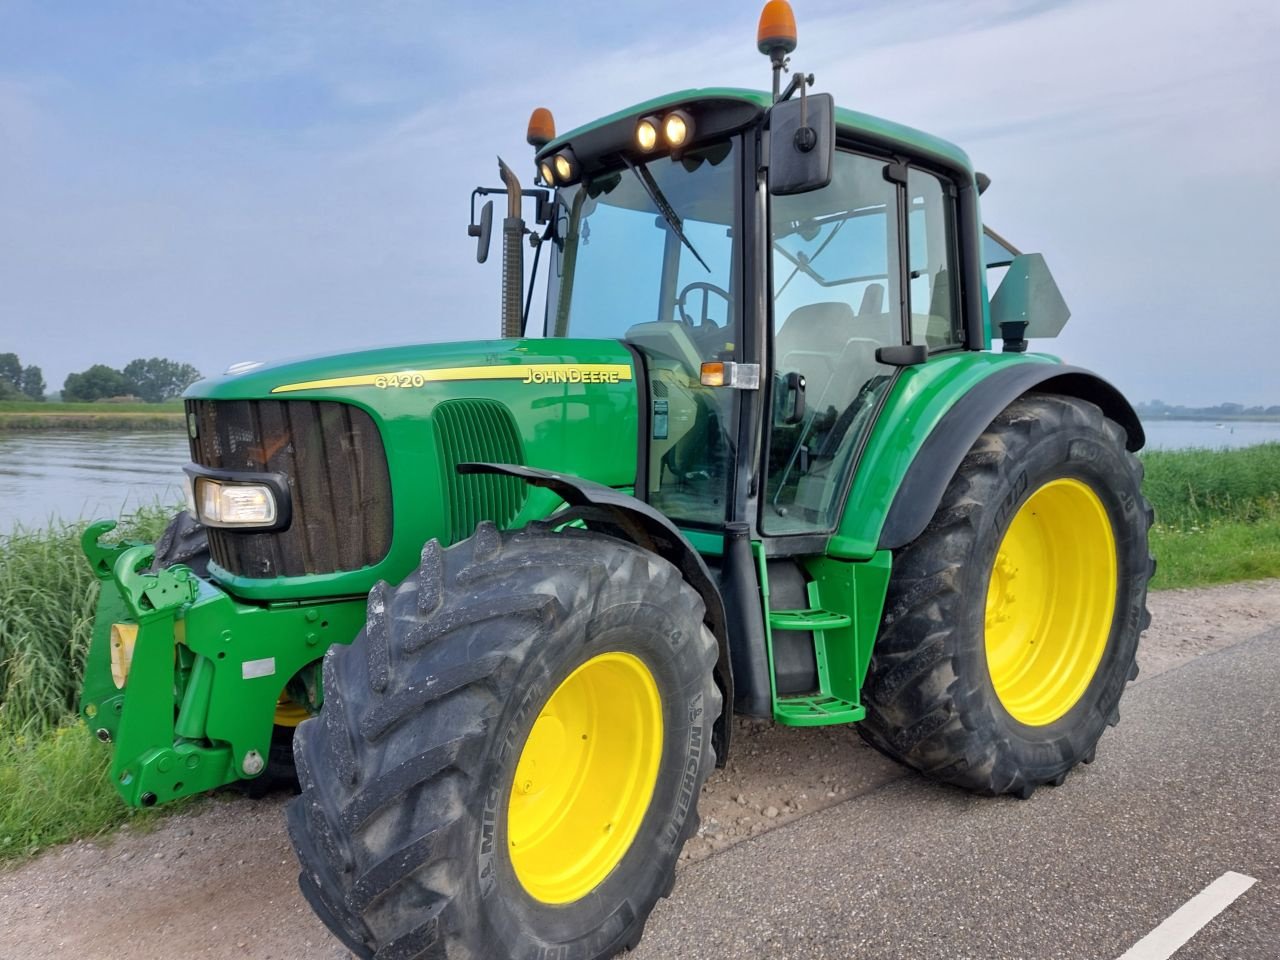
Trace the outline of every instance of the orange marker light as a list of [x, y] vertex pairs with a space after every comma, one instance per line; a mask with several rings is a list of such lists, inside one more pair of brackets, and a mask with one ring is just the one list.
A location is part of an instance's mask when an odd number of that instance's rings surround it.
[[710, 361], [701, 363], [700, 374], [700, 383], [705, 386], [717, 387], [726, 385], [727, 381], [726, 372], [726, 366], [725, 362]]
[[771, 55], [775, 49], [780, 49], [785, 53], [791, 53], [797, 45], [797, 29], [793, 10], [787, 0], [768, 0], [763, 7], [758, 24], [757, 38], [758, 48], [761, 53]]
[[530, 117], [527, 130], [527, 142], [536, 149], [540, 149], [555, 138], [556, 133], [553, 115], [547, 108], [539, 107], [534, 109]]

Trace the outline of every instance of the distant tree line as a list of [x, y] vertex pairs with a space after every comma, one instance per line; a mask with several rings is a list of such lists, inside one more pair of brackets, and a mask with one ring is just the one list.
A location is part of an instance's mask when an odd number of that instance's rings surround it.
[[[114, 398], [136, 398], [143, 401], [157, 403], [178, 397], [191, 384], [202, 377], [194, 366], [162, 358], [154, 357], [133, 359], [120, 370], [103, 364], [96, 364], [83, 371], [68, 375], [62, 390], [62, 400], [69, 402], [90, 402]], [[41, 369], [37, 366], [23, 366], [15, 353], [2, 353], [0, 357], [0, 400], [46, 400], [46, 388]]]
[[1190, 407], [1182, 405], [1170, 405], [1158, 399], [1136, 403], [1135, 409], [1140, 417], [1152, 419], [1157, 418], [1235, 418], [1255, 416], [1280, 416], [1280, 404], [1265, 407], [1261, 405], [1248, 406], [1238, 403], [1228, 402], [1206, 407]]
[[26, 399], [44, 401], [46, 387], [40, 367], [32, 365], [24, 367], [15, 353], [1, 353], [0, 358], [0, 400], [15, 400]]

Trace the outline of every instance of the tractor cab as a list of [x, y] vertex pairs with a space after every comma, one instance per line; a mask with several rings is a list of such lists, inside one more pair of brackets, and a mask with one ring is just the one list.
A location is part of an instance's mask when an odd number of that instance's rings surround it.
[[811, 93], [812, 75], [798, 75], [786, 90], [775, 95], [735, 90], [687, 91], [654, 100], [556, 138], [546, 109], [538, 109], [530, 129], [540, 184], [541, 241], [550, 243], [544, 337], [619, 339], [642, 356], [646, 374], [643, 498], [687, 529], [717, 529], [727, 521], [743, 521], [769, 539], [832, 534], [836, 529], [858, 457], [898, 371], [945, 352], [986, 347], [985, 298], [979, 271], [965, 284], [964, 249], [977, 243], [976, 180], [962, 152], [921, 133], [834, 108], [831, 96]]

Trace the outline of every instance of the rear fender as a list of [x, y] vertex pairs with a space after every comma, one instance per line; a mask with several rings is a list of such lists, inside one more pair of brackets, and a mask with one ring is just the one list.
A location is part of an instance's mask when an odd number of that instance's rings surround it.
[[987, 351], [949, 351], [898, 373], [861, 453], [838, 528], [827, 542], [827, 554], [838, 559], [869, 560], [879, 551], [910, 541], [932, 516], [960, 460], [995, 416], [1017, 397], [1031, 391], [1054, 391], [1093, 401], [1127, 430], [1130, 450], [1142, 447], [1145, 438], [1135, 413], [1115, 388], [1088, 371], [1062, 365], [1056, 358], [1036, 353], [998, 353]]
[[1090, 371], [1073, 367], [1039, 363], [1021, 363], [1004, 367], [988, 376], [956, 401], [932, 430], [900, 483], [880, 534], [879, 549], [898, 549], [918, 538], [936, 512], [946, 488], [969, 450], [1000, 412], [1018, 398], [1029, 393], [1056, 393], [1091, 401], [1126, 430], [1128, 450], [1137, 452], [1145, 443], [1145, 433], [1133, 408], [1114, 386]]

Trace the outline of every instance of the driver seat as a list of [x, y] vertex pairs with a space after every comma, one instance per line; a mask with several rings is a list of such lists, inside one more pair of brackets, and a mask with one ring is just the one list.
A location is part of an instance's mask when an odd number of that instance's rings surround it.
[[844, 409], [876, 368], [875, 349], [885, 342], [878, 334], [876, 319], [880, 319], [885, 287], [879, 284], [871, 284], [866, 288], [857, 315], [847, 302], [823, 301], [798, 307], [790, 314], [778, 332], [775, 344], [776, 367], [779, 373], [798, 371], [806, 377], [806, 396], [815, 407]]

